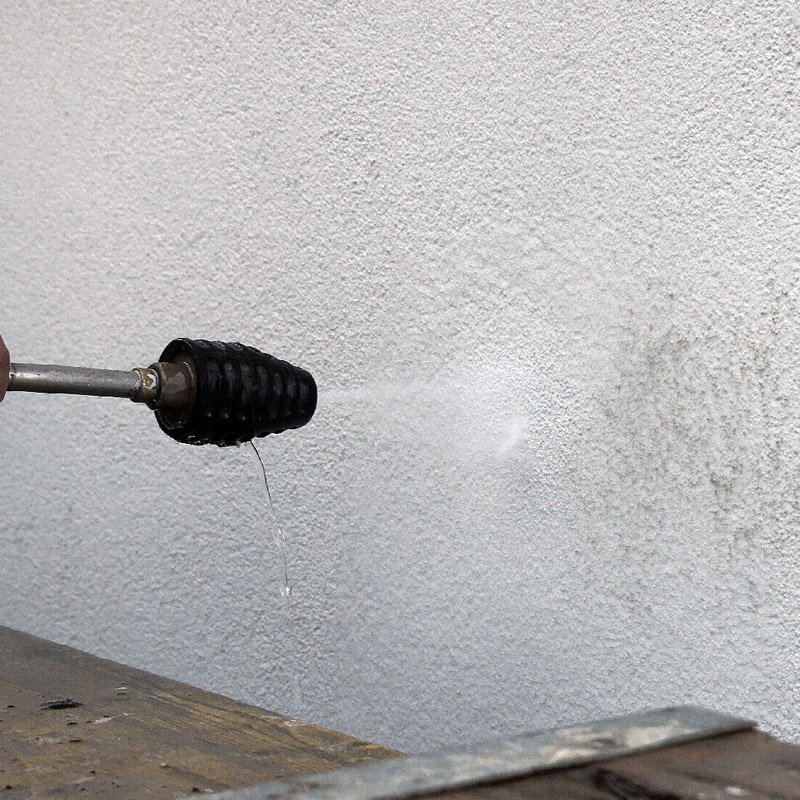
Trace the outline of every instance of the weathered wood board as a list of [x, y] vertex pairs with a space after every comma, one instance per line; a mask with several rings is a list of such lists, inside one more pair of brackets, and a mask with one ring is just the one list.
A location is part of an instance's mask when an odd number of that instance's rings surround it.
[[16, 798], [171, 798], [255, 784], [281, 777], [319, 771], [403, 755], [394, 750], [365, 742], [340, 733], [237, 702], [230, 699], [0, 626], [0, 800]]
[[800, 800], [800, 746], [783, 743], [760, 731], [748, 731], [723, 735], [691, 743], [662, 748], [635, 755], [600, 762], [585, 767], [560, 770], [473, 789], [436, 795], [437, 800], [612, 800], [779, 800]]
[[[42, 798], [170, 798], [248, 786], [295, 775], [304, 775], [403, 755], [393, 750], [257, 708], [0, 626], [0, 798]], [[722, 800], [800, 800], [800, 746], [783, 743], [760, 731], [744, 731], [603, 761], [583, 767], [557, 770], [486, 786], [435, 795], [440, 800]]]

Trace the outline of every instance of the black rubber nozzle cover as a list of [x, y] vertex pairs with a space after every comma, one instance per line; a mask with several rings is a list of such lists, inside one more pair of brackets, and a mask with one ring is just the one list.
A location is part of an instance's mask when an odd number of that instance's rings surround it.
[[317, 385], [309, 372], [251, 347], [240, 344], [184, 339], [172, 340], [158, 360], [167, 363], [180, 354], [189, 354], [194, 364], [196, 387], [194, 403], [186, 421], [177, 421], [167, 412], [156, 410], [156, 418], [163, 431], [177, 441], [196, 445], [213, 444], [224, 446], [239, 444], [260, 437], [305, 425], [313, 417], [317, 401]]

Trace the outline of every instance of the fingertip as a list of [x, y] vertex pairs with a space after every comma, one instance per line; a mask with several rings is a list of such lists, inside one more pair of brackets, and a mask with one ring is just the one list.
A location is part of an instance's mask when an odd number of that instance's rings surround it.
[[4, 398], [9, 384], [10, 364], [10, 354], [1, 336], [0, 337], [0, 403]]

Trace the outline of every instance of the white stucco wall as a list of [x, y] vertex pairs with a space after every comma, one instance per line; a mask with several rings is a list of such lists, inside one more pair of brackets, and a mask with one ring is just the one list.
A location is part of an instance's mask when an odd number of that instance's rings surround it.
[[0, 622], [410, 751], [685, 701], [753, 716], [785, 737], [800, 740], [800, 270], [798, 266], [800, 147], [800, 12], [789, 2], [514, 3], [478, 2], [80, 3], [4, 3], [0, 17], [0, 328], [14, 359], [123, 368], [149, 363], [175, 335], [240, 340], [311, 369], [321, 389], [317, 415], [308, 427], [263, 442], [277, 509], [285, 524], [294, 603], [282, 601], [280, 566], [252, 452], [180, 446], [161, 434], [148, 410], [119, 401], [10, 395], [0, 408]]

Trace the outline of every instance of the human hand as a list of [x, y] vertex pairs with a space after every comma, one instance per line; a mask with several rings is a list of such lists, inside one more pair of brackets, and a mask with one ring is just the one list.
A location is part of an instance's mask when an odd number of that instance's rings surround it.
[[0, 403], [3, 399], [9, 384], [10, 360], [10, 355], [8, 350], [3, 341], [2, 337], [0, 337]]

